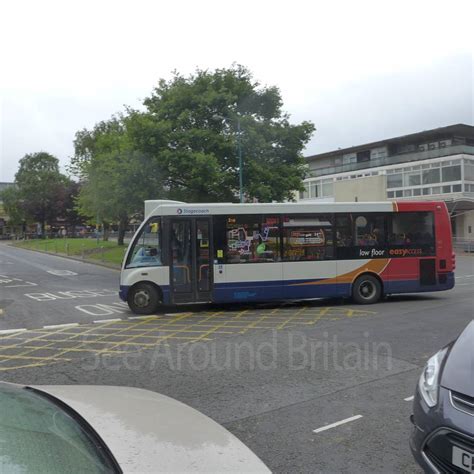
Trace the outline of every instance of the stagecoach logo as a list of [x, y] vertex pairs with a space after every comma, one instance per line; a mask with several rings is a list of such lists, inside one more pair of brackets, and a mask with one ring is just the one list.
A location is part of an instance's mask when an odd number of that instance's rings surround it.
[[209, 214], [209, 209], [200, 208], [192, 209], [182, 208], [178, 208], [176, 212], [177, 212], [178, 215], [196, 215]]

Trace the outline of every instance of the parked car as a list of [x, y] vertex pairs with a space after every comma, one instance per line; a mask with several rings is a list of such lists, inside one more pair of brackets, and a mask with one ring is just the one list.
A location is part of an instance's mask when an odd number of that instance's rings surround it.
[[459, 473], [474, 472], [474, 319], [456, 340], [447, 345], [429, 359], [421, 375], [416, 391], [411, 419], [414, 426], [410, 442], [412, 452], [416, 460], [426, 472]]
[[35, 472], [51, 474], [85, 472], [89, 473], [168, 472], [270, 472], [255, 454], [233, 435], [214, 421], [190, 407], [171, 398], [145, 390], [122, 387], [100, 386], [25, 386], [0, 382], [0, 473]]

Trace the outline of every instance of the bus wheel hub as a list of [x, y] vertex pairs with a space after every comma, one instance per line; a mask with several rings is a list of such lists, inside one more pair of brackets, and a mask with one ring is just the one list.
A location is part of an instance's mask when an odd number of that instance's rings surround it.
[[134, 297], [134, 302], [137, 306], [141, 307], [145, 307], [149, 305], [150, 299], [150, 297], [147, 292], [146, 292], [142, 290], [136, 293]]

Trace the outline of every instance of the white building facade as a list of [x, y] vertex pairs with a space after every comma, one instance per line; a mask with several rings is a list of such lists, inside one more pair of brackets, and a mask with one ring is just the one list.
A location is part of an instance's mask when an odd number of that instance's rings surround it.
[[441, 200], [446, 202], [452, 218], [453, 234], [459, 239], [474, 240], [474, 126], [459, 124], [405, 136], [308, 157], [309, 177], [304, 181], [305, 191], [299, 193], [298, 200], [327, 201], [371, 201], [394, 200]]

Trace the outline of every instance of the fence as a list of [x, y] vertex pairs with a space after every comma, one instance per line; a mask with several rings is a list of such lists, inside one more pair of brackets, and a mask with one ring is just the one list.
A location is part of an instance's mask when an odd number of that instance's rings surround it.
[[458, 253], [465, 253], [463, 252], [469, 253], [474, 252], [474, 239], [462, 239], [454, 237], [453, 240], [453, 249]]

